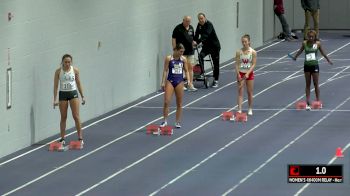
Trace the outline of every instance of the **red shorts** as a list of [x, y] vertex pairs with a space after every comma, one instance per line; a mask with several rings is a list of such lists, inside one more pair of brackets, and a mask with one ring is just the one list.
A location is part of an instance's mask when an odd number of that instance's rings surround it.
[[[253, 70], [249, 75], [248, 79], [247, 77], [246, 80], [254, 80], [254, 75]], [[244, 77], [246, 73], [240, 72], [239, 73], [241, 78], [243, 78]]]

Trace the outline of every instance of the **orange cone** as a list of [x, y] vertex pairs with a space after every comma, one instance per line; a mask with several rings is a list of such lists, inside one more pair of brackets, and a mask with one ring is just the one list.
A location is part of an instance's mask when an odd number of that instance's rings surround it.
[[344, 155], [343, 155], [341, 147], [338, 147], [336, 150], [336, 157], [344, 157]]

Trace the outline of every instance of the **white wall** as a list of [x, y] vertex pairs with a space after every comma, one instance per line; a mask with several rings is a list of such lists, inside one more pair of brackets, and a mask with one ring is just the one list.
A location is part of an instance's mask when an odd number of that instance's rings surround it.
[[[0, 157], [59, 133], [59, 110], [52, 110], [53, 94], [53, 77], [55, 69], [59, 67], [60, 60], [63, 54], [68, 53], [73, 54], [73, 63], [80, 69], [82, 82], [87, 100], [87, 105], [81, 108], [81, 119], [85, 121], [99, 116], [157, 90], [164, 56], [171, 53], [171, 34], [174, 26], [180, 23], [184, 15], [192, 15], [194, 28], [197, 22], [196, 16], [198, 12], [204, 12], [213, 23], [222, 45], [221, 58], [222, 63], [232, 58], [235, 50], [240, 47], [240, 38], [243, 33], [251, 33], [254, 48], [263, 44], [262, 28], [262, 2], [254, 0], [240, 0], [240, 27], [236, 28], [236, 0], [222, 0], [218, 1], [210, 0], [151, 0], [145, 1], [135, 0], [0, 0], [0, 7], [0, 86]], [[9, 66], [13, 69], [12, 108], [6, 110], [6, 70]], [[68, 128], [73, 127], [73, 122], [69, 113]], [[8, 11], [14, 16], [11, 21], [7, 21]], [[98, 49], [98, 42], [102, 44]], [[8, 62], [8, 49], [10, 58]]]

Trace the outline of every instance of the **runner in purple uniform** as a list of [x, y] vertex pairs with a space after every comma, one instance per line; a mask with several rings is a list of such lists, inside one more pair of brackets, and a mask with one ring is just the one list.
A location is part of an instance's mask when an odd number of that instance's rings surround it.
[[[164, 95], [164, 99], [163, 114], [164, 120], [161, 124], [161, 128], [167, 125], [167, 120], [169, 111], [169, 107], [173, 93], [175, 92], [177, 109], [176, 110], [176, 119], [175, 128], [181, 128], [180, 122], [182, 111], [182, 100], [184, 92], [184, 82], [183, 71], [185, 71], [186, 77], [189, 78], [189, 75], [187, 67], [187, 61], [183, 54], [185, 50], [184, 46], [181, 44], [176, 44], [172, 55], [170, 55], [165, 58], [163, 75], [162, 79], [161, 88], [165, 91]], [[188, 84], [191, 85], [193, 84]]]

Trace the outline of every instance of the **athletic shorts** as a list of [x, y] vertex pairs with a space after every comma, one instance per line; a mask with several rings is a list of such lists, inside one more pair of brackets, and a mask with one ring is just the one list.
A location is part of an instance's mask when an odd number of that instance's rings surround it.
[[[254, 80], [254, 72], [252, 72], [250, 73], [248, 78], [245, 79], [247, 80]], [[244, 77], [246, 73], [240, 72], [239, 73], [241, 78], [243, 78]]]
[[68, 101], [75, 98], [78, 98], [78, 94], [77, 90], [72, 90], [74, 91], [59, 91], [59, 101]]
[[308, 66], [304, 65], [304, 72], [317, 73], [319, 73], [319, 65], [312, 66]]

